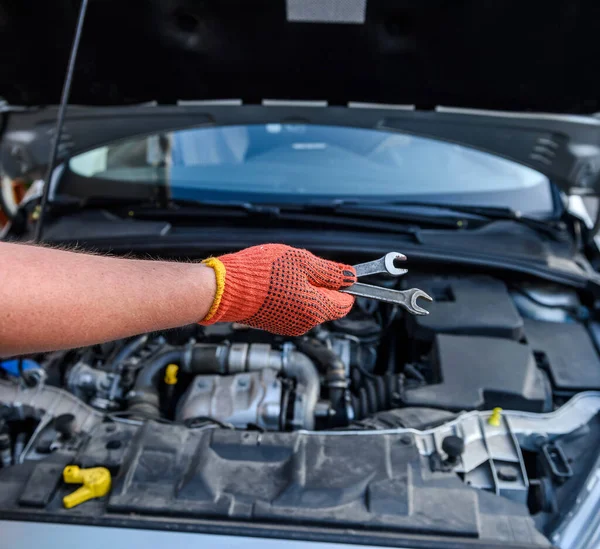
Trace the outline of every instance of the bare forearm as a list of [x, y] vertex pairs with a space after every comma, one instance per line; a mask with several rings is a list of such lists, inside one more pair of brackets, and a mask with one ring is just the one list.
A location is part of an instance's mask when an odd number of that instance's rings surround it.
[[213, 270], [201, 264], [134, 260], [84, 254], [32, 246], [0, 243], [0, 356], [76, 347], [112, 340], [150, 331], [180, 326], [201, 320], [207, 313], [213, 301], [216, 287]]

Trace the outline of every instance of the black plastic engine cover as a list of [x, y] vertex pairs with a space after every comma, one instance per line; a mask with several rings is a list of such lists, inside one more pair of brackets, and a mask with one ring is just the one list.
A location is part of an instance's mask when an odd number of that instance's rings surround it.
[[[287, 538], [295, 528], [319, 529], [351, 536], [358, 534], [397, 534], [444, 537], [456, 541], [451, 547], [464, 546], [460, 539], [478, 547], [549, 547], [549, 542], [535, 527], [525, 505], [466, 485], [453, 472], [431, 471], [428, 458], [420, 455], [414, 438], [406, 433], [359, 434], [340, 431], [335, 434], [292, 432], [287, 433], [238, 431], [221, 429], [192, 430], [178, 425], [149, 422], [140, 427], [122, 424], [106, 424], [97, 428], [76, 454], [53, 454], [43, 461], [33, 461], [0, 470], [0, 511], [5, 517], [65, 521], [73, 519], [85, 523], [126, 525], [127, 521], [159, 521], [162, 528], [189, 528], [199, 524], [233, 524], [284, 530]], [[109, 496], [91, 500], [73, 509], [63, 509], [62, 498], [74, 490], [74, 486], [60, 482], [62, 468], [68, 462], [84, 467], [106, 466], [114, 476]], [[414, 546], [407, 543], [397, 542], [404, 547]]]
[[[142, 427], [121, 457], [121, 472], [114, 481], [107, 508], [109, 512], [164, 514], [191, 517], [209, 516], [270, 521], [390, 529], [418, 533], [447, 534], [479, 538], [497, 535], [508, 541], [518, 541], [510, 532], [527, 532], [530, 542], [533, 538], [544, 539], [535, 532], [524, 506], [506, 499], [472, 489], [461, 482], [455, 474], [430, 473], [427, 459], [421, 456], [412, 437], [405, 435], [329, 435], [299, 433], [249, 432], [211, 429], [200, 432], [173, 426], [149, 423]], [[80, 462], [99, 463], [105, 457], [99, 440], [80, 455]]]
[[416, 287], [422, 289], [434, 298], [434, 302], [426, 305], [431, 314], [424, 316], [408, 315], [408, 329], [411, 336], [419, 340], [432, 341], [436, 333], [464, 334], [497, 337], [519, 340], [523, 333], [523, 322], [503, 281], [487, 276], [471, 276], [449, 277], [417, 275], [407, 277], [404, 282], [406, 287]]
[[406, 390], [404, 400], [407, 405], [429, 406], [452, 410], [490, 409], [497, 406], [511, 409], [538, 412], [545, 412], [551, 410], [551, 393], [549, 381], [543, 371], [538, 368], [531, 349], [528, 345], [505, 339], [484, 337], [449, 335], [440, 334], [436, 336], [432, 357], [433, 366], [441, 380], [439, 383]]
[[468, 489], [453, 475], [436, 478], [424, 478], [420, 455], [412, 439], [402, 442], [397, 437], [331, 436], [210, 430], [203, 433], [159, 425], [148, 425], [126, 456], [123, 467], [127, 474], [119, 476], [114, 483], [107, 510], [140, 513], [156, 512], [189, 516], [217, 516], [235, 518], [386, 527], [418, 532], [452, 533], [467, 536], [478, 536], [478, 493]]
[[600, 360], [585, 326], [578, 323], [556, 323], [525, 319], [525, 335], [528, 343], [532, 350], [539, 353], [543, 356], [553, 382], [558, 389], [571, 390], [595, 390], [600, 389]]

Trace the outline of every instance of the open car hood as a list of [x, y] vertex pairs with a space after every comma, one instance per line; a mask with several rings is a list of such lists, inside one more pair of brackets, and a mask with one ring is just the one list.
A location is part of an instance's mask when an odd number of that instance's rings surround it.
[[[543, 172], [565, 192], [596, 192], [600, 159], [600, 123], [592, 114], [600, 110], [600, 76], [594, 68], [599, 55], [597, 2], [580, 0], [553, 5], [512, 1], [499, 3], [430, 1], [424, 2], [361, 0], [194, 1], [190, 0], [90, 0], [70, 95], [70, 104], [116, 107], [112, 109], [78, 109], [69, 113], [60, 158], [112, 140], [138, 134], [201, 124], [232, 124], [294, 121], [398, 130], [464, 144], [509, 158]], [[39, 107], [58, 103], [80, 2], [68, 0], [51, 3], [0, 1], [0, 95], [11, 106]], [[49, 109], [11, 113], [4, 124], [2, 167], [11, 175], [20, 175], [44, 166], [56, 110]], [[208, 105], [204, 102], [224, 99], [245, 107]], [[566, 114], [570, 117], [547, 115], [522, 115], [530, 111]], [[320, 108], [300, 107], [298, 102], [319, 102]], [[130, 106], [154, 100], [158, 107]], [[273, 100], [289, 102], [273, 108]], [[366, 104], [387, 107], [366, 110]], [[115, 124], [126, 117], [127, 124]]]
[[[127, 0], [90, 0], [71, 95], [71, 103], [93, 105], [122, 105], [152, 100], [172, 104], [180, 100], [240, 98], [246, 103], [259, 103], [265, 99], [323, 100], [338, 106], [351, 101], [414, 105], [422, 111], [440, 105], [469, 108], [590, 114], [600, 110], [600, 76], [595, 69], [600, 52], [597, 3], [592, 0], [553, 3], [508, 1], [500, 2], [429, 0], [425, 2], [370, 0], [273, 0]], [[79, 6], [76, 0], [42, 3], [31, 0], [12, 2], [1, 0], [0, 5], [0, 95], [11, 104], [34, 105], [58, 103]]]

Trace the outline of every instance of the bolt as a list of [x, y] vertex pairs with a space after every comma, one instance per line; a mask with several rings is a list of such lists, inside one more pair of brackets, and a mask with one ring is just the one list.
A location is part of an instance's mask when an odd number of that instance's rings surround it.
[[402, 435], [399, 440], [401, 444], [408, 446], [412, 445], [412, 437], [409, 435], [405, 435], [407, 434], [403, 435]]

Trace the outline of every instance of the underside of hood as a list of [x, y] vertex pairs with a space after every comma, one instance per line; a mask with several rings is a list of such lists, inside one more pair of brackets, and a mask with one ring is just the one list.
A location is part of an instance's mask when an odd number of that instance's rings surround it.
[[[322, 100], [333, 106], [357, 102], [413, 105], [425, 111], [439, 105], [499, 110], [592, 113], [600, 110], [600, 73], [595, 69], [600, 52], [597, 29], [600, 18], [600, 5], [594, 0], [581, 0], [556, 3], [510, 1], [506, 2], [429, 0], [425, 1], [337, 0], [244, 0], [90, 0], [70, 99], [71, 103], [94, 105], [121, 105], [154, 100], [169, 105], [178, 101], [234, 98], [255, 105], [267, 99]], [[59, 99], [80, 2], [76, 0], [49, 2], [0, 0], [0, 96], [13, 105], [57, 104]]]

